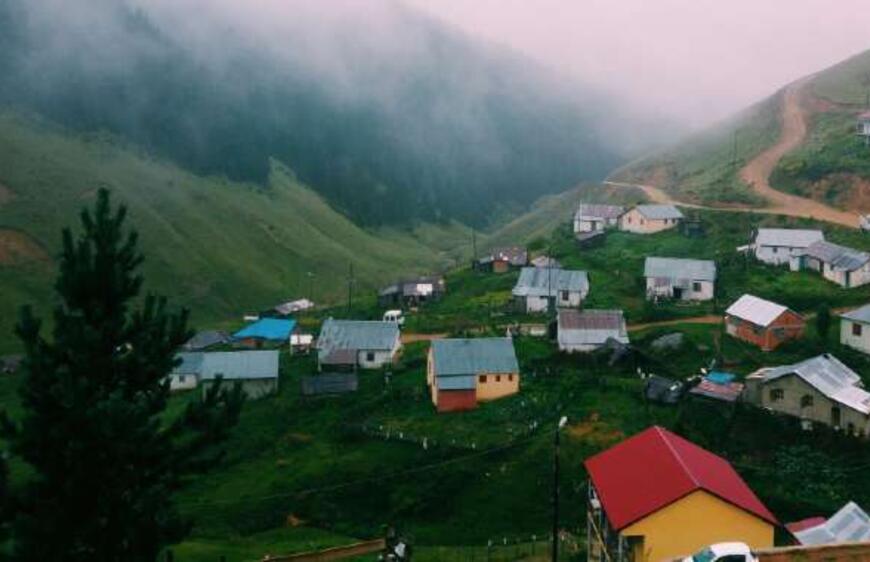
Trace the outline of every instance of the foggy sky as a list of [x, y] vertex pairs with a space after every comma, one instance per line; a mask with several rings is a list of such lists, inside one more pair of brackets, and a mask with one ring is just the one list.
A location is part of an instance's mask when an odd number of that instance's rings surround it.
[[476, 36], [514, 49], [591, 84], [616, 92], [646, 111], [661, 112], [691, 126], [699, 126], [725, 116], [768, 95], [792, 80], [826, 67], [870, 47], [870, 3], [866, 0], [427, 0], [405, 0], [411, 4]]

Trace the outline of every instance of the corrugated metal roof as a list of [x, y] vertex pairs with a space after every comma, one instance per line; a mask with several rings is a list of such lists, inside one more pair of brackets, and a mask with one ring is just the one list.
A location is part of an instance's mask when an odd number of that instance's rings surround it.
[[625, 212], [625, 208], [621, 206], [600, 204], [581, 203], [575, 213], [575, 220], [594, 219], [615, 219], [619, 217]]
[[494, 248], [488, 255], [482, 257], [478, 262], [486, 263], [498, 260], [508, 261], [512, 266], [521, 266], [526, 264], [528, 260], [528, 252], [524, 247], [518, 246]]
[[842, 314], [841, 317], [854, 321], [859, 322], [866, 323], [870, 323], [870, 304], [864, 306], [859, 308]]
[[760, 327], [767, 327], [781, 315], [789, 309], [785, 306], [751, 295], [745, 294], [732, 304], [726, 311], [726, 315], [732, 316], [740, 319], [748, 321]]
[[297, 322], [292, 319], [262, 318], [240, 330], [233, 335], [234, 338], [239, 339], [255, 338], [273, 341], [287, 341]]
[[518, 373], [519, 367], [512, 340], [508, 338], [476, 338], [472, 339], [441, 339], [432, 341], [432, 353], [434, 373], [438, 377], [466, 376], [489, 373]]
[[314, 307], [316, 303], [306, 298], [290, 301], [277, 305], [274, 309], [276, 312], [282, 315], [287, 315], [306, 310]]
[[724, 458], [718, 456], [661, 427], [654, 426], [586, 460], [585, 466], [612, 527], [617, 531], [660, 510], [696, 490], [704, 490], [733, 505], [759, 518], [775, 525], [776, 519]]
[[854, 249], [825, 241], [819, 241], [810, 245], [801, 255], [817, 259], [828, 264], [835, 269], [845, 271], [854, 271], [864, 266], [870, 259], [870, 254]]
[[279, 352], [275, 350], [258, 350], [254, 351], [214, 352], [203, 353], [200, 376], [202, 380], [211, 380], [220, 375], [227, 380], [264, 379], [273, 379], [278, 378], [279, 368]]
[[465, 375], [461, 376], [439, 376], [437, 379], [437, 386], [439, 390], [472, 390], [476, 389], [476, 375]]
[[362, 350], [364, 351], [391, 350], [395, 348], [398, 342], [400, 335], [398, 324], [392, 322], [374, 321], [340, 320], [328, 318], [323, 323], [317, 343], [318, 354], [321, 362], [328, 361], [331, 356], [346, 354]]
[[629, 339], [622, 310], [602, 310], [588, 309], [581, 311], [570, 309], [560, 309], [558, 313], [558, 339], [560, 346], [593, 345], [601, 345], [612, 339], [628, 345]]
[[215, 345], [228, 343], [231, 338], [226, 332], [213, 330], [211, 331], [202, 331], [197, 333], [189, 340], [185, 343], [183, 347], [190, 350], [201, 350]]
[[759, 228], [755, 242], [757, 246], [770, 246], [800, 248], [805, 248], [813, 243], [824, 239], [824, 234], [821, 230], [801, 229], [767, 228]]
[[550, 268], [524, 267], [521, 271], [519, 278], [513, 290], [513, 295], [518, 297], [533, 296], [549, 296], [554, 297], [558, 295], [559, 291], [588, 291], [589, 285], [588, 276], [585, 271], [569, 270]]
[[175, 375], [186, 375], [190, 374], [195, 375], [200, 375], [204, 353], [202, 352], [183, 352], [176, 355], [176, 359], [180, 359], [181, 363], [173, 369], [172, 374]]
[[548, 256], [542, 255], [543, 256], [538, 256], [531, 260], [531, 265], [535, 267], [542, 268], [546, 268], [547, 267], [556, 269], [561, 268], [560, 262], [554, 258]]
[[379, 295], [384, 296], [395, 294], [400, 294], [404, 296], [428, 296], [437, 292], [443, 292], [445, 286], [444, 279], [440, 277], [426, 277], [402, 280], [381, 289]]
[[705, 377], [701, 382], [690, 390], [691, 394], [728, 402], [735, 402], [740, 396], [744, 388], [744, 384], [736, 382], [718, 383]]
[[683, 279], [701, 281], [715, 281], [717, 273], [716, 263], [710, 260], [657, 257], [647, 257], [645, 261], [644, 275], [648, 277], [672, 279]]
[[814, 545], [853, 542], [865, 542], [870, 540], [870, 516], [854, 502], [849, 502], [830, 518], [822, 524], [798, 531], [793, 534], [802, 545]]
[[302, 395], [340, 394], [354, 392], [358, 390], [358, 376], [354, 373], [328, 373], [302, 377], [301, 386]]
[[870, 393], [859, 387], [861, 380], [857, 374], [831, 354], [823, 354], [795, 364], [764, 369], [752, 376], [760, 376], [765, 383], [789, 375], [797, 375], [807, 383], [829, 398], [844, 405], [864, 414], [870, 414]]
[[674, 205], [664, 205], [648, 204], [646, 205], [637, 205], [635, 208], [646, 218], [652, 220], [675, 219], [681, 219], [685, 217]]

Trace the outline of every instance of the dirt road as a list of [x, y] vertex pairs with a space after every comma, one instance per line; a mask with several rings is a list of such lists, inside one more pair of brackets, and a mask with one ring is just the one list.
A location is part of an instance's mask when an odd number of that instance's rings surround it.
[[711, 206], [699, 205], [683, 202], [673, 198], [658, 186], [605, 181], [605, 184], [620, 187], [632, 187], [641, 189], [652, 202], [662, 204], [672, 204], [688, 208], [741, 212], [749, 212], [809, 218], [854, 228], [858, 227], [858, 214], [839, 210], [814, 200], [782, 192], [771, 187], [769, 183], [770, 174], [783, 156], [800, 145], [807, 135], [807, 113], [803, 105], [804, 87], [808, 78], [788, 86], [783, 94], [780, 136], [776, 143], [756, 156], [740, 170], [739, 177], [757, 193], [769, 201], [771, 206], [760, 208], [721, 205]]
[[707, 315], [705, 316], [700, 316], [669, 320], [644, 323], [632, 324], [628, 325], [628, 332], [640, 331], [644, 329], [665, 326], [670, 326], [682, 324], [695, 324], [714, 325], [722, 323], [723, 319], [723, 315]]
[[804, 141], [807, 133], [807, 115], [802, 103], [806, 79], [788, 86], [783, 95], [780, 138], [775, 144], [762, 152], [746, 164], [740, 171], [740, 178], [756, 192], [772, 204], [768, 210], [777, 214], [810, 218], [855, 228], [858, 224], [858, 214], [836, 209], [814, 200], [782, 192], [772, 188], [769, 183], [769, 177], [779, 161], [784, 155], [796, 148]]

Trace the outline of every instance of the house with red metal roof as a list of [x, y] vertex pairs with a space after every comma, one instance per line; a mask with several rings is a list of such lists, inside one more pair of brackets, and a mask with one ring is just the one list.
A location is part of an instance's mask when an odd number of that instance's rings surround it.
[[588, 560], [596, 562], [656, 562], [692, 553], [709, 544], [736, 541], [757, 548], [772, 547], [777, 520], [726, 460], [661, 427], [654, 426], [588, 459], [585, 464], [589, 476], [588, 497]]

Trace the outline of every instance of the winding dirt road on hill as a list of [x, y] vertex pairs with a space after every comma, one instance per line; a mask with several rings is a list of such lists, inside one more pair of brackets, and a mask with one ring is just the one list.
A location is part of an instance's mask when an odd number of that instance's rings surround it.
[[801, 145], [807, 135], [807, 114], [803, 103], [805, 94], [804, 89], [808, 79], [804, 79], [787, 87], [783, 95], [780, 137], [776, 144], [765, 150], [746, 164], [740, 172], [740, 178], [757, 193], [772, 203], [771, 212], [784, 215], [811, 218], [855, 228], [858, 224], [858, 214], [839, 210], [814, 200], [778, 191], [770, 186], [769, 177], [779, 161], [784, 155]]
[[672, 204], [688, 208], [772, 214], [808, 218], [850, 227], [857, 228], [859, 216], [855, 213], [839, 210], [814, 200], [776, 190], [769, 185], [770, 175], [782, 157], [802, 144], [807, 134], [807, 111], [804, 105], [806, 94], [804, 87], [811, 78], [807, 78], [787, 86], [783, 94], [780, 123], [781, 129], [780, 136], [776, 143], [753, 158], [739, 171], [739, 177], [758, 194], [770, 202], [770, 206], [761, 208], [719, 205], [715, 206], [697, 205], [676, 200], [657, 186], [605, 181], [605, 184], [620, 187], [633, 187], [641, 189], [653, 203]]

